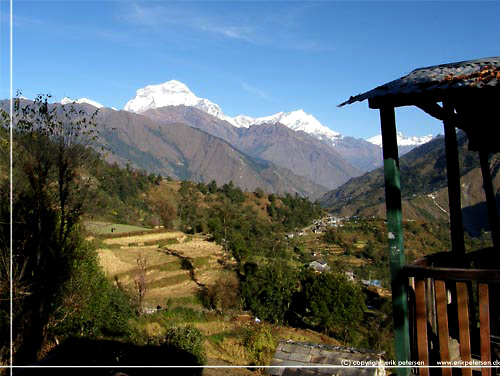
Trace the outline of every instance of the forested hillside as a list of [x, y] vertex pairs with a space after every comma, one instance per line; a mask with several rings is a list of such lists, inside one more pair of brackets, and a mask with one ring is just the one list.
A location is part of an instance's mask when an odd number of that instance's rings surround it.
[[[449, 218], [448, 211], [446, 165], [443, 138], [437, 138], [411, 151], [402, 157], [400, 161], [401, 171], [401, 190], [403, 202], [403, 216], [407, 219], [422, 219], [447, 223]], [[323, 196], [320, 200], [321, 205], [337, 215], [344, 216], [358, 215], [365, 217], [385, 217], [385, 198], [383, 170], [380, 168], [357, 178], [353, 178], [347, 183]], [[464, 133], [460, 132], [457, 136], [461, 177], [463, 214], [465, 227], [472, 235], [477, 235], [483, 230], [489, 230], [489, 225], [486, 219], [481, 175], [477, 153], [468, 151], [468, 140]], [[500, 187], [498, 172], [499, 161], [497, 157], [491, 157], [491, 168], [494, 187]]]

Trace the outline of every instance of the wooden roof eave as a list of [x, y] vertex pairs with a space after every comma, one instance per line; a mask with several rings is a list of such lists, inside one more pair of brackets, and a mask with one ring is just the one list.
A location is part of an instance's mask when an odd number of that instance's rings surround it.
[[456, 102], [464, 103], [463, 102], [469, 99], [475, 101], [479, 98], [485, 98], [500, 95], [500, 86], [493, 87], [487, 86], [480, 88], [465, 88], [443, 89], [439, 90], [415, 92], [406, 94], [390, 94], [368, 97], [368, 104], [370, 109], [379, 109], [383, 107], [389, 107], [418, 106], [423, 103], [437, 103], [446, 101], [450, 101], [452, 104]]

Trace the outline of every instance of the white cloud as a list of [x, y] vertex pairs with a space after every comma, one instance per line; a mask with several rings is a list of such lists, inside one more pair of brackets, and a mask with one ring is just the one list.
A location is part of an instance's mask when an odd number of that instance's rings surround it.
[[266, 92], [247, 83], [243, 81], [241, 81], [241, 85], [242, 89], [265, 100], [267, 101], [271, 101], [271, 97]]
[[285, 3], [278, 18], [272, 13], [258, 7], [250, 14], [245, 13], [232, 7], [230, 1], [227, 8], [222, 12], [216, 12], [212, 8], [203, 6], [210, 3], [174, 2], [167, 2], [153, 5], [141, 3], [134, 3], [124, 8], [121, 17], [125, 20], [147, 28], [153, 29], [159, 32], [168, 27], [186, 28], [192, 31], [208, 35], [224, 37], [228, 39], [239, 40], [256, 45], [277, 48], [307, 51], [322, 51], [331, 48], [316, 40], [303, 36], [296, 27], [309, 7], [301, 4]]

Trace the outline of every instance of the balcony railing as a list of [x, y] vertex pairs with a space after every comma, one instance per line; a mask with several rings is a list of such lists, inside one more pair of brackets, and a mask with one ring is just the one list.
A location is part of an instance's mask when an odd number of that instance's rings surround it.
[[452, 369], [443, 365], [460, 366], [462, 375], [469, 376], [480, 371], [483, 376], [499, 375], [500, 345], [499, 341], [500, 317], [500, 256], [498, 250], [490, 248], [460, 255], [450, 252], [445, 252], [429, 255], [404, 267], [404, 271], [409, 280], [409, 310], [411, 351], [413, 359], [431, 366], [441, 366], [441, 368], [419, 368], [419, 375], [440, 374], [446, 376], [452, 376]]

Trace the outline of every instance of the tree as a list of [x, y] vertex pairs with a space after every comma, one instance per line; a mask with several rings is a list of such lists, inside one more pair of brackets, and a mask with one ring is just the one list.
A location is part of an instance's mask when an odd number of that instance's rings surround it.
[[345, 276], [339, 273], [318, 273], [307, 269], [302, 272], [301, 279], [301, 290], [294, 297], [294, 310], [306, 323], [320, 328], [327, 332], [332, 332], [346, 341], [352, 329], [361, 321], [365, 307], [365, 298], [360, 288], [356, 285], [348, 281]]
[[258, 187], [257, 187], [254, 192], [257, 198], [261, 198], [260, 199], [265, 197], [265, 193], [262, 188]]
[[207, 185], [202, 182], [200, 182], [197, 184], [197, 188], [199, 192], [203, 194], [207, 194], [208, 193], [208, 189]]
[[143, 304], [146, 293], [148, 288], [147, 273], [147, 258], [141, 254], [139, 254], [136, 260], [137, 266], [136, 275], [135, 273], [134, 281], [137, 291], [138, 304], [139, 312], [142, 313], [144, 308], [143, 309]]
[[277, 259], [272, 261], [269, 265], [255, 268], [245, 268], [248, 272], [243, 280], [241, 289], [245, 304], [255, 315], [262, 319], [277, 323], [283, 323], [287, 315], [292, 300], [292, 296], [297, 288], [297, 276], [295, 270], [288, 265], [285, 261]]
[[169, 192], [163, 187], [158, 185], [153, 187], [149, 192], [147, 202], [149, 206], [155, 214], [159, 217], [162, 224], [167, 230], [173, 228], [173, 223], [177, 216], [177, 210], [174, 196], [174, 192]]
[[202, 299], [206, 307], [211, 309], [215, 309], [222, 314], [232, 309], [237, 309], [241, 308], [241, 301], [239, 293], [239, 281], [236, 274], [233, 272], [226, 271], [221, 273], [214, 284], [206, 287], [202, 292]]
[[182, 181], [180, 188], [178, 192], [180, 197], [179, 202], [178, 208], [178, 212], [179, 218], [183, 227], [187, 230], [192, 229], [193, 232], [196, 231], [196, 227], [199, 214], [199, 209], [198, 205], [199, 199], [198, 191], [194, 183], [187, 181]]
[[[62, 303], [64, 296], [64, 285], [70, 278], [78, 261], [75, 256], [82, 243], [78, 228], [78, 222], [82, 214], [89, 181], [84, 172], [94, 158], [89, 146], [97, 139], [95, 113], [90, 116], [72, 106], [49, 105], [47, 96], [40, 95], [33, 101], [15, 100], [14, 117], [15, 124], [14, 139], [15, 143], [13, 165], [14, 186], [13, 203], [13, 254], [14, 268], [17, 272], [14, 291], [16, 306], [13, 319], [16, 330], [14, 359], [17, 364], [28, 364], [34, 361], [50, 333], [50, 319]], [[8, 239], [8, 211], [2, 210], [1, 232], [0, 241]], [[7, 207], [8, 197], [2, 188], [2, 208]], [[1, 248], [5, 255], [8, 246], [4, 243]], [[2, 121], [2, 127], [6, 129], [7, 123]], [[8, 184], [3, 180], [3, 188]]]
[[208, 191], [210, 194], [214, 194], [217, 193], [218, 188], [215, 180], [213, 180], [209, 183], [208, 187]]

